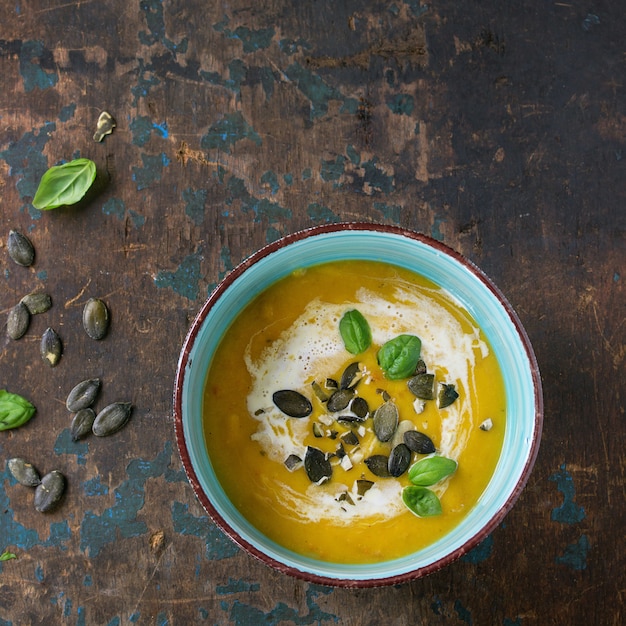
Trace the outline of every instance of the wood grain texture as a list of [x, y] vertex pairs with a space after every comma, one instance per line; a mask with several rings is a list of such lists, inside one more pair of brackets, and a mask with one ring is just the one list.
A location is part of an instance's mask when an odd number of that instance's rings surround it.
[[[625, 616], [625, 387], [626, 172], [625, 29], [622, 6], [616, 2], [478, 3], [271, 1], [264, 3], [147, 0], [51, 3], [34, 0], [1, 5], [0, 76], [0, 310], [4, 315], [24, 294], [41, 289], [53, 296], [53, 308], [32, 320], [27, 336], [17, 341], [0, 338], [0, 387], [28, 396], [39, 410], [26, 427], [0, 434], [0, 545], [19, 557], [0, 564], [0, 624], [347, 624], [481, 624], [523, 625], [622, 624]], [[432, 235], [473, 260], [494, 279], [520, 315], [537, 353], [545, 390], [544, 436], [536, 467], [521, 498], [500, 527], [467, 557], [424, 579], [392, 588], [353, 591], [315, 586], [278, 574], [239, 551], [206, 517], [186, 481], [175, 447], [171, 397], [177, 359], [187, 328], [213, 286], [243, 258], [279, 236], [325, 221], [363, 220], [402, 225]], [[71, 443], [65, 397], [77, 381], [96, 376], [104, 381], [97, 405], [130, 400], [136, 408], [127, 427], [111, 438]], [[40, 213], [30, 205], [39, 179], [47, 167], [79, 155], [95, 160], [103, 186], [98, 196], [78, 207]], [[30, 460], [42, 473], [57, 468], [67, 476], [69, 488], [62, 508], [46, 516], [34, 512], [31, 492], [11, 479], [5, 461], [16, 455]], [[112, 313], [111, 333], [101, 343], [90, 340], [81, 328], [82, 307], [90, 297], [102, 297]], [[6, 238], [13, 227], [30, 235], [37, 257], [31, 269], [15, 266], [6, 254]], [[61, 363], [53, 370], [40, 361], [38, 340], [47, 326], [57, 329], [65, 345]], [[91, 139], [101, 110], [112, 113], [118, 126], [101, 144]]]

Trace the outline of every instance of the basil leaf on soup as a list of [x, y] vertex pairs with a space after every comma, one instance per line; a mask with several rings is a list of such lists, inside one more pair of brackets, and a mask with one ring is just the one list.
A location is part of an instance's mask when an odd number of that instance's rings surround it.
[[425, 487], [410, 485], [403, 489], [402, 494], [402, 499], [404, 503], [411, 512], [420, 517], [427, 517], [441, 514], [442, 510], [441, 504], [439, 499], [435, 493]]
[[363, 352], [369, 348], [372, 340], [371, 330], [369, 324], [363, 315], [358, 310], [354, 309], [345, 313], [340, 321], [339, 328], [342, 339], [347, 350], [352, 354], [358, 354]]
[[425, 487], [433, 485], [456, 471], [458, 465], [456, 461], [442, 456], [432, 456], [420, 460], [413, 464], [409, 470], [408, 478], [413, 485]]
[[42, 177], [32, 203], [35, 208], [42, 210], [48, 210], [62, 206], [74, 204], [81, 200], [94, 182], [96, 175], [96, 164], [88, 158], [79, 158], [58, 166], [54, 166], [47, 170]]
[[377, 356], [378, 362], [388, 379], [394, 380], [406, 378], [414, 374], [420, 356], [421, 346], [421, 341], [418, 337], [413, 335], [404, 334], [396, 337], [385, 343], [380, 349]]

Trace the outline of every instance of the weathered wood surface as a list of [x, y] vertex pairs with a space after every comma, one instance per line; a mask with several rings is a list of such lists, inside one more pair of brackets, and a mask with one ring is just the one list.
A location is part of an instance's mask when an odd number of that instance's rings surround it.
[[[4, 313], [25, 294], [37, 288], [52, 294], [54, 308], [33, 320], [27, 336], [18, 341], [1, 338], [0, 387], [29, 396], [38, 414], [22, 429], [0, 433], [0, 549], [16, 553], [17, 559], [0, 564], [0, 624], [378, 624], [622, 624], [626, 613], [624, 419], [626, 171], [625, 24], [621, 2], [418, 2], [239, 2], [168, 1], [46, 2], [35, 0], [0, 5], [0, 96], [0, 308]], [[356, 591], [318, 587], [278, 574], [235, 548], [207, 519], [185, 479], [175, 446], [171, 398], [177, 356], [188, 325], [210, 290], [229, 269], [269, 240], [319, 222], [358, 219], [399, 224], [433, 235], [478, 263], [499, 285], [518, 312], [535, 347], [545, 386], [546, 413], [542, 448], [529, 484], [505, 522], [471, 554], [428, 578], [393, 588]], [[132, 401], [136, 409], [128, 427], [112, 438], [71, 443], [64, 400], [70, 388], [87, 375], [103, 378], [100, 405], [119, 399]], [[87, 206], [40, 213], [30, 203], [45, 168], [78, 155], [93, 158], [111, 183]], [[43, 472], [57, 468], [69, 477], [67, 497], [59, 511], [43, 516], [32, 508], [32, 494], [9, 476], [5, 460], [15, 455], [29, 459]], [[112, 312], [112, 331], [102, 343], [90, 340], [81, 329], [81, 308], [91, 295], [104, 298]], [[29, 234], [38, 253], [33, 268], [16, 267], [6, 253], [6, 236], [13, 227]], [[39, 336], [48, 325], [58, 330], [66, 349], [60, 365], [50, 370], [39, 358]], [[115, 116], [118, 128], [100, 144], [92, 141], [96, 120], [103, 109]]]

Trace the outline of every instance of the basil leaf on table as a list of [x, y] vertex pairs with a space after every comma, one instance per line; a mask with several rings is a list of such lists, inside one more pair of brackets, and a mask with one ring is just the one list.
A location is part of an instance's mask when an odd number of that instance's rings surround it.
[[358, 310], [354, 309], [345, 313], [340, 321], [339, 328], [342, 339], [347, 350], [352, 354], [358, 354], [363, 352], [369, 348], [372, 338], [370, 326], [364, 316]]
[[34, 414], [36, 410], [34, 406], [27, 400], [20, 395], [11, 393], [3, 389], [0, 389], [0, 431], [18, 427], [26, 423]]
[[408, 478], [413, 485], [425, 487], [433, 485], [456, 471], [458, 465], [456, 461], [442, 456], [432, 456], [420, 460], [413, 464], [409, 470]]
[[388, 379], [395, 380], [406, 378], [414, 374], [420, 356], [421, 346], [421, 341], [418, 337], [413, 335], [404, 334], [398, 336], [384, 344], [380, 349], [377, 356], [379, 364]]
[[47, 170], [42, 177], [32, 203], [35, 208], [42, 210], [48, 210], [61, 206], [74, 204], [81, 200], [94, 182], [96, 175], [96, 167], [94, 162], [86, 158], [79, 158], [58, 166], [54, 166]]
[[442, 512], [441, 502], [435, 493], [425, 487], [410, 485], [403, 489], [402, 494], [402, 498], [404, 503], [411, 512], [420, 517], [426, 517], [438, 515]]

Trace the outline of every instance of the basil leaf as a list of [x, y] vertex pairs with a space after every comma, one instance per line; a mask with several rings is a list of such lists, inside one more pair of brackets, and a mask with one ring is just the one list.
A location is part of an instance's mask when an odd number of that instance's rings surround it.
[[0, 555], [0, 562], [2, 562], [17, 558], [15, 554], [7, 551], [6, 551], [1, 554]]
[[402, 490], [402, 500], [409, 510], [419, 517], [427, 517], [441, 514], [442, 510], [441, 504], [439, 499], [435, 493], [427, 488], [413, 485], [409, 485]]
[[26, 423], [34, 414], [36, 409], [28, 400], [16, 394], [0, 389], [0, 431], [18, 427]]
[[408, 476], [411, 483], [415, 485], [424, 487], [433, 485], [456, 471], [458, 465], [456, 461], [442, 456], [432, 456], [420, 460], [411, 466]]
[[407, 378], [413, 374], [419, 360], [421, 348], [421, 341], [418, 337], [413, 335], [404, 334], [398, 336], [384, 344], [380, 349], [377, 356], [379, 365], [383, 370], [387, 378], [393, 380]]
[[358, 310], [354, 309], [345, 313], [340, 321], [339, 328], [342, 339], [347, 350], [353, 354], [358, 354], [363, 352], [369, 348], [372, 338], [370, 326], [364, 316]]
[[47, 210], [61, 206], [74, 204], [82, 199], [95, 180], [96, 174], [96, 167], [94, 162], [85, 158], [79, 158], [64, 164], [52, 167], [45, 172], [40, 182], [32, 203], [36, 209]]

